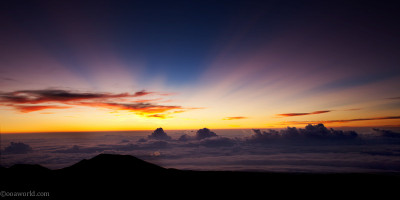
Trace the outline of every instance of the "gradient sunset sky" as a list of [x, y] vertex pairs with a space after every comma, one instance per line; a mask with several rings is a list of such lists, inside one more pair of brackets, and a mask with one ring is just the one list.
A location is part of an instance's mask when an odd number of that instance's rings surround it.
[[0, 124], [2, 133], [63, 131], [151, 130], [161, 126], [165, 129], [232, 128], [277, 128], [289, 126], [303, 127], [309, 123], [324, 123], [327, 127], [348, 126], [400, 126], [400, 6], [388, 1], [367, 2], [363, 1], [154, 1], [33, 1], [0, 1]]

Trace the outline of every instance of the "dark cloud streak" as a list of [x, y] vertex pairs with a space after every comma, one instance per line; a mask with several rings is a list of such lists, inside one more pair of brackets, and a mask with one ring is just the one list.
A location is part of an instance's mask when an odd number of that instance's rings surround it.
[[360, 121], [378, 120], [385, 120], [396, 119], [400, 119], [400, 116], [384, 116], [386, 117], [382, 117], [364, 118], [347, 119], [341, 120], [335, 120], [317, 121], [292, 121], [284, 122], [283, 124], [287, 125], [288, 124], [317, 124], [324, 123], [322, 124], [335, 123], [344, 123]]
[[45, 90], [22, 90], [6, 93], [0, 93], [0, 102], [17, 103], [28, 103], [35, 104], [40, 103], [55, 102], [59, 102], [61, 103], [71, 101], [94, 100], [103, 100], [117, 98], [138, 97], [154, 93], [152, 92], [147, 92], [144, 90], [137, 92], [133, 94], [125, 93], [114, 94], [106, 93], [95, 93], [75, 92], [64, 90], [49, 90], [43, 89]]
[[[106, 108], [116, 110], [125, 110], [134, 112], [136, 114], [154, 118], [164, 119], [168, 118], [168, 114], [183, 112], [192, 109], [198, 109], [196, 108], [183, 108], [182, 106], [168, 105], [160, 105], [156, 102], [163, 102], [162, 98], [155, 99], [150, 102], [136, 102], [127, 98], [143, 97], [152, 94], [166, 95], [164, 93], [150, 92], [143, 90], [133, 93], [116, 93], [118, 94], [108, 93], [78, 92], [65, 90], [49, 89], [44, 89], [42, 90], [20, 90], [11, 92], [3, 93], [0, 92], [0, 105], [11, 107], [24, 113], [25, 113], [48, 109], [63, 109], [70, 108], [74, 106], [82, 106]], [[63, 104], [61, 105], [53, 105], [55, 104]]]
[[331, 112], [331, 110], [324, 110], [320, 111], [317, 111], [305, 113], [289, 113], [277, 114], [278, 116], [285, 117], [299, 116], [310, 115], [321, 114]]

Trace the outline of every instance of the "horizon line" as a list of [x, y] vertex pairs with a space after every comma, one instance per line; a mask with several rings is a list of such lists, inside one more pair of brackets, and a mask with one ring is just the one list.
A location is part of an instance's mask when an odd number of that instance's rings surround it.
[[[158, 127], [156, 128], [148, 129], [125, 130], [94, 130], [84, 131], [86, 130], [78, 131], [80, 130], [72, 131], [42, 131], [20, 132], [0, 132], [0, 134], [5, 134], [9, 135], [14, 134], [48, 134], [55, 133], [53, 134], [68, 133], [86, 133], [107, 132], [125, 132], [146, 131], [153, 131], [157, 129], [157, 128], [161, 128], [163, 127]], [[285, 127], [265, 127], [261, 128], [257, 127], [253, 128], [240, 128], [236, 127], [228, 128], [210, 128], [208, 129], [217, 130], [239, 130], [260, 129], [282, 129], [290, 127], [295, 127], [297, 128], [301, 126], [287, 126]], [[331, 128], [374, 128], [379, 127], [396, 128], [400, 128], [400, 125], [392, 125], [370, 126], [326, 126], [324, 123], [324, 126]], [[202, 128], [186, 129], [165, 129], [163, 128], [165, 131], [170, 131], [191, 130], [197, 130], [202, 129]], [[304, 127], [308, 125], [304, 125], [300, 127]], [[208, 127], [203, 127], [203, 128], [207, 128]]]

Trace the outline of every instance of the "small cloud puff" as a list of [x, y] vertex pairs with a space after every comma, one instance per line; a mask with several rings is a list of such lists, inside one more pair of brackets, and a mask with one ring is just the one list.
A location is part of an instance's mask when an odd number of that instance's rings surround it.
[[21, 142], [16, 142], [18, 143], [11, 142], [9, 146], [4, 149], [4, 153], [13, 154], [24, 154], [28, 153], [32, 151], [32, 148], [28, 145]]
[[213, 137], [217, 136], [217, 134], [211, 131], [207, 128], [202, 128], [204, 129], [199, 129], [196, 133], [195, 138], [199, 140], [211, 137]]
[[194, 136], [192, 136], [185, 134], [179, 137], [178, 141], [185, 142], [191, 140], [201, 140], [207, 138], [219, 136], [217, 134], [211, 131], [207, 128], [202, 128], [204, 129], [199, 129]]
[[158, 151], [154, 151], [156, 152], [152, 152], [151, 151], [150, 156], [155, 157], [161, 156], [161, 153]]
[[148, 136], [149, 139], [162, 140], [171, 140], [171, 137], [166, 134], [168, 133], [164, 132], [165, 131], [161, 128], [157, 128], [152, 134]]

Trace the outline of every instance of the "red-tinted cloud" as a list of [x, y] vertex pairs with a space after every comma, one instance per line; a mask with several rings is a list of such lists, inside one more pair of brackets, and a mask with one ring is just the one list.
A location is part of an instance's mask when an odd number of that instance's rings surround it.
[[226, 117], [222, 119], [225, 120], [236, 120], [243, 119], [247, 119], [248, 117], [241, 116], [237, 116], [235, 117]]
[[[130, 93], [119, 93], [115, 94], [109, 93], [100, 93], [78, 92], [63, 90], [21, 90], [7, 93], [0, 93], [0, 105], [12, 107], [24, 113], [25, 113], [48, 109], [61, 109], [70, 108], [74, 106], [82, 106], [106, 108], [114, 110], [125, 110], [134, 112], [136, 114], [149, 117], [166, 118], [168, 114], [184, 112], [193, 108], [184, 108], [180, 106], [170, 105], [158, 105], [162, 102], [166, 101], [161, 98], [157, 98], [150, 100], [132, 100], [132, 98], [141, 97], [152, 94], [160, 94], [162, 97], [166, 95], [162, 93], [152, 92], [148, 92], [144, 90], [132, 94]], [[49, 105], [49, 103], [62, 104], [66, 106], [53, 105]]]
[[161, 98], [157, 98], [155, 99], [142, 99], [131, 101], [129, 102], [138, 103], [144, 103], [155, 102], [159, 102], [164, 100]]
[[167, 115], [161, 114], [154, 114], [152, 115], [147, 115], [147, 117], [156, 118], [164, 119], [169, 117], [165, 116]]
[[321, 111], [317, 111], [306, 113], [289, 113], [277, 114], [278, 116], [285, 117], [299, 116], [310, 115], [321, 114], [331, 112], [331, 110], [325, 110]]
[[136, 103], [132, 104], [118, 103], [104, 103], [102, 104], [92, 104], [95, 106], [112, 108], [113, 109], [123, 110], [134, 111], [150, 114], [155, 113], [163, 113], [167, 111], [179, 109], [183, 109], [182, 108], [181, 106], [173, 106], [159, 105], [148, 103]]
[[51, 105], [43, 106], [31, 105], [29, 106], [14, 106], [14, 108], [22, 112], [23, 113], [27, 113], [35, 111], [43, 110], [48, 109], [62, 109], [71, 108], [67, 106], [59, 106]]
[[144, 90], [143, 90], [136, 92], [134, 95], [134, 97], [144, 96], [147, 95], [155, 93], [156, 92], [148, 92]]

